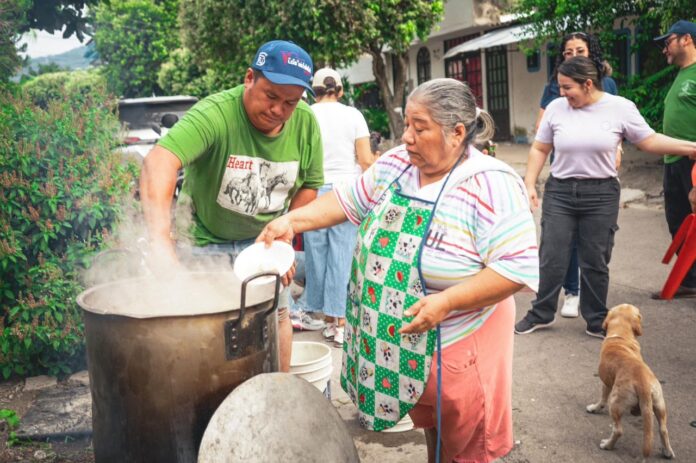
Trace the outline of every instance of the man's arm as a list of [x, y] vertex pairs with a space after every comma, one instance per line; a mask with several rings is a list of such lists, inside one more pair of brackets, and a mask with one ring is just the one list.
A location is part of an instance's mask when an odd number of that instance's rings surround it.
[[375, 157], [372, 152], [370, 145], [370, 141], [369, 137], [364, 137], [356, 139], [355, 146], [357, 162], [363, 172], [369, 168], [375, 161]]
[[300, 188], [295, 194], [291, 200], [289, 207], [289, 210], [293, 210], [303, 206], [309, 203], [314, 200], [317, 196], [317, 189]]
[[145, 158], [140, 179], [140, 193], [146, 225], [154, 254], [156, 259], [166, 259], [161, 264], [165, 269], [164, 265], [176, 260], [175, 246], [171, 236], [171, 214], [172, 200], [176, 184], [178, 170], [182, 167], [181, 161], [170, 151], [160, 146], [156, 145]]

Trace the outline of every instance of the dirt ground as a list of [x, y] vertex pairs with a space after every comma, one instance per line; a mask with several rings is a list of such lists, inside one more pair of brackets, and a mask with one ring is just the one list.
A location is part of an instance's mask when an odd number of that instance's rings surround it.
[[[47, 442], [26, 442], [16, 446], [8, 447], [9, 430], [6, 423], [0, 421], [0, 463], [29, 462], [74, 463], [94, 463], [90, 439], [69, 439]], [[645, 193], [645, 197], [637, 202], [631, 203], [629, 207], [662, 208], [662, 168], [660, 158], [654, 160], [641, 160], [624, 162], [620, 172], [622, 187], [641, 190]], [[10, 409], [15, 411], [20, 419], [26, 412], [38, 392], [33, 391], [27, 392], [23, 391], [23, 381], [18, 379], [12, 379], [8, 381], [0, 381], [0, 409]], [[520, 154], [514, 162], [499, 155], [499, 157], [513, 165], [526, 161]]]

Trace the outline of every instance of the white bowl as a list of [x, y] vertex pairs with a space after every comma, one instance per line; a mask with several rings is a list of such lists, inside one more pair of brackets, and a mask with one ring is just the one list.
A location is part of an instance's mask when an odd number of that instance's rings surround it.
[[[274, 241], [270, 247], [266, 248], [265, 243], [259, 242], [253, 244], [242, 251], [235, 260], [233, 269], [236, 276], [242, 281], [251, 276], [263, 273], [273, 272], [282, 276], [289, 270], [295, 259], [295, 252], [290, 244], [280, 241]], [[251, 284], [265, 284], [274, 281], [274, 277], [269, 276], [267, 277], [262, 277], [252, 281]]]

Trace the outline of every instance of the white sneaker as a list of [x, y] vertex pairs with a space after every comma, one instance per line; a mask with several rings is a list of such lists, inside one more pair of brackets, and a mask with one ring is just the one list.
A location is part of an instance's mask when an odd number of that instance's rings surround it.
[[322, 332], [323, 337], [327, 339], [332, 339], [335, 337], [337, 330], [337, 326], [335, 323], [331, 322], [332, 323], [328, 323]]
[[577, 318], [579, 315], [579, 295], [566, 294], [565, 297], [564, 303], [560, 313], [562, 317], [569, 318]]
[[339, 348], [343, 348], [344, 338], [344, 326], [336, 326], [336, 332], [333, 338], [334, 345]]
[[300, 310], [298, 311], [290, 313], [290, 319], [294, 330], [298, 330], [317, 331], [322, 329], [326, 325], [323, 321], [314, 319], [304, 311]]

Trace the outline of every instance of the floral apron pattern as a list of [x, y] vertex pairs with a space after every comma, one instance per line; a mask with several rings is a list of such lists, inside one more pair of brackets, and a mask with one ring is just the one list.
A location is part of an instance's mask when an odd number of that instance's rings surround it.
[[404, 316], [403, 312], [426, 294], [420, 268], [420, 257], [437, 201], [431, 202], [406, 196], [400, 192], [399, 178], [389, 187], [361, 224], [353, 257], [348, 290], [344, 350], [341, 374], [341, 385], [358, 408], [358, 419], [363, 428], [379, 431], [392, 427], [417, 403], [425, 388], [431, 365], [437, 335], [434, 329], [427, 333], [400, 335], [397, 331], [414, 318]]

